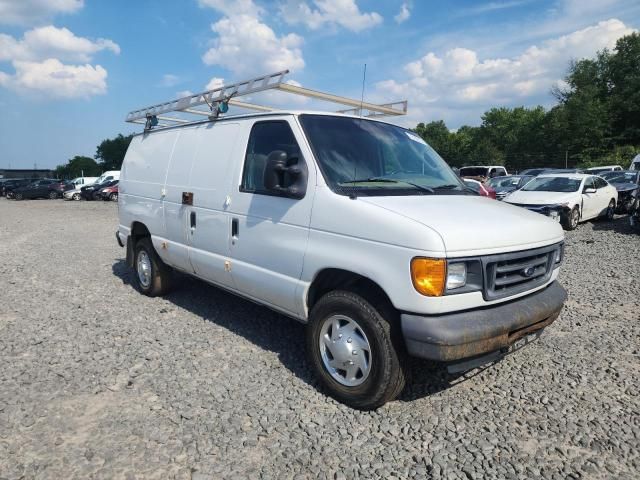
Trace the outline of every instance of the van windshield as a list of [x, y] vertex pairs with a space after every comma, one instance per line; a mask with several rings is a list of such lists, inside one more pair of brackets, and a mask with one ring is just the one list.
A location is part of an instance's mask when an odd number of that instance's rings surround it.
[[445, 162], [423, 139], [413, 132], [400, 127], [364, 119], [323, 115], [312, 115], [304, 114], [299, 117], [303, 128], [325, 179], [330, 188], [337, 193], [347, 195], [366, 195], [370, 196], [397, 195], [450, 194], [464, 195], [470, 194], [458, 177]]

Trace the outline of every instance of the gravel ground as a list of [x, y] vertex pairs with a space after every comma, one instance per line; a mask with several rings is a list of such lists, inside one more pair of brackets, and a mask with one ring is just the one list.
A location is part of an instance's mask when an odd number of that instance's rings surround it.
[[117, 221], [117, 205], [101, 202], [11, 201], [1, 198], [0, 209], [0, 479], [43, 478], [156, 478], [160, 479], [279, 478], [432, 478], [436, 479], [533, 478], [637, 478], [640, 470], [639, 321], [640, 237], [629, 230], [626, 216], [611, 222], [586, 223], [567, 235], [566, 259], [560, 278], [571, 296], [560, 318], [535, 342], [493, 366], [460, 376], [450, 375], [439, 365], [413, 360], [413, 380], [399, 399], [372, 413], [354, 411], [321, 394], [303, 354], [303, 325], [190, 278], [183, 278], [178, 289], [165, 298], [148, 299], [137, 292], [114, 237]]

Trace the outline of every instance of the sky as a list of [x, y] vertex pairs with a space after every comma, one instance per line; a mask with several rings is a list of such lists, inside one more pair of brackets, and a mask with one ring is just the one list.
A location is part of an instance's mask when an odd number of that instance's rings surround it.
[[[96, 147], [104, 138], [140, 131], [141, 127], [123, 122], [128, 111], [229, 83], [289, 68], [288, 82], [357, 99], [362, 95], [363, 71], [365, 63], [364, 101], [384, 103], [408, 99], [408, 115], [392, 120], [404, 126], [443, 119], [452, 130], [464, 125], [480, 125], [483, 111], [495, 106], [553, 106], [552, 87], [561, 84], [571, 60], [594, 56], [597, 51], [614, 47], [617, 39], [640, 28], [640, 0], [497, 0], [493, 1], [333, 0], [0, 0], [0, 168], [47, 168], [62, 164], [75, 155], [95, 156]], [[265, 91], [250, 100], [282, 108], [338, 109], [333, 106]]]

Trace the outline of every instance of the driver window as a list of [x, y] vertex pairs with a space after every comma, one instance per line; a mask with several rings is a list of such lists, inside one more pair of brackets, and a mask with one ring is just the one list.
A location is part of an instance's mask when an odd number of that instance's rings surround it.
[[583, 191], [583, 193], [588, 189], [594, 189], [595, 187], [594, 181], [594, 177], [590, 177], [586, 179]]
[[603, 179], [598, 177], [595, 178], [596, 188], [598, 188], [599, 189], [607, 186], [607, 182]]
[[[250, 134], [246, 155], [240, 191], [264, 194], [269, 194], [264, 185], [264, 173], [267, 159], [270, 153], [277, 150], [285, 151], [290, 159], [287, 164], [294, 165], [301, 157], [301, 152], [288, 122], [284, 121], [266, 121], [254, 124]], [[285, 178], [285, 188], [290, 185], [291, 179]]]

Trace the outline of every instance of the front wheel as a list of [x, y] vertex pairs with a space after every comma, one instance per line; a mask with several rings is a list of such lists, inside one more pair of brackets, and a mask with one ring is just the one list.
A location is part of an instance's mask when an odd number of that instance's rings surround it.
[[21, 193], [14, 193], [12, 196], [13, 199], [18, 200], [23, 200], [24, 198], [23, 194]]
[[580, 217], [580, 211], [578, 206], [575, 206], [567, 216], [563, 223], [564, 228], [569, 231], [575, 229], [578, 225]]
[[151, 242], [150, 238], [146, 237], [141, 239], [135, 244], [134, 267], [136, 271], [135, 280], [137, 286], [142, 293], [148, 296], [153, 297], [163, 295], [169, 291], [171, 280], [171, 270], [159, 257], [155, 251]]
[[118, 193], [111, 193], [109, 197], [109, 200], [115, 202], [119, 201], [118, 200]]
[[50, 200], [51, 199], [57, 199], [58, 197], [58, 196], [57, 192], [53, 191], [51, 191], [48, 196]]
[[75, 201], [80, 201], [81, 199], [81, 195], [78, 193], [76, 193], [72, 195], [72, 199]]
[[609, 203], [609, 204], [605, 213], [605, 219], [608, 221], [612, 221], [614, 217], [615, 209], [615, 201], [612, 199]]
[[358, 409], [368, 410], [377, 408], [398, 396], [404, 387], [406, 379], [405, 372], [404, 351], [397, 323], [390, 312], [380, 312], [361, 296], [351, 292], [337, 290], [324, 295], [312, 309], [306, 331], [307, 351], [312, 365], [319, 379], [333, 397], [345, 404]]

